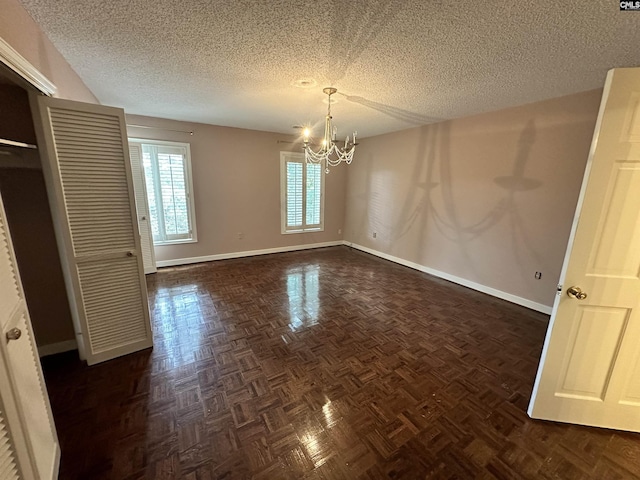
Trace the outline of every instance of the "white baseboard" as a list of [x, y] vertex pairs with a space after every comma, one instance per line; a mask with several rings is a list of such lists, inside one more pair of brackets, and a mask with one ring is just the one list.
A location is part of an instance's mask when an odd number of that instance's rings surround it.
[[75, 339], [41, 346], [38, 347], [38, 351], [39, 357], [47, 356], [74, 350], [78, 349], [77, 348], [77, 344]]
[[205, 256], [156, 261], [156, 266], [160, 267], [177, 266], [212, 261], [238, 258], [254, 256], [267, 254], [288, 252], [302, 250], [342, 245], [345, 243], [341, 240], [335, 241], [311, 244], [272, 248], [266, 249], [218, 254]]
[[472, 289], [525, 307], [545, 314], [550, 315], [553, 307], [542, 304], [502, 291], [459, 277], [434, 269], [391, 255], [363, 246], [345, 241], [344, 244], [379, 257], [420, 271]]
[[342, 245], [349, 246], [359, 250], [417, 270], [475, 290], [545, 314], [550, 315], [553, 307], [542, 304], [502, 291], [456, 276], [391, 255], [366, 247], [346, 241], [332, 241], [320, 243], [273, 248], [257, 250], [236, 252], [196, 257], [157, 261], [155, 266], [162, 267], [177, 266], [219, 260], [239, 258], [275, 253], [279, 253]]

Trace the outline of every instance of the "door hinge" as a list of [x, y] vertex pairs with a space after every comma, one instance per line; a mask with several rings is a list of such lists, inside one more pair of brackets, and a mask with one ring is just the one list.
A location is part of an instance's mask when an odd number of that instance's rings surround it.
[[560, 296], [563, 288], [563, 285], [562, 284], [558, 284], [557, 286], [557, 290], [556, 295]]

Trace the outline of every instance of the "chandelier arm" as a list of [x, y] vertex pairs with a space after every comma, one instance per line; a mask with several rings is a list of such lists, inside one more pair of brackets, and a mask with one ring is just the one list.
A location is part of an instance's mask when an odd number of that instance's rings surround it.
[[309, 139], [309, 131], [306, 130], [304, 144], [305, 161], [308, 163], [319, 164], [323, 164], [325, 168], [325, 172], [329, 174], [329, 167], [334, 167], [343, 162], [349, 164], [352, 162], [355, 150], [356, 132], [353, 133], [353, 140], [350, 147], [349, 136], [346, 136], [342, 150], [335, 142], [335, 138], [337, 130], [332, 124], [331, 109], [331, 95], [337, 91], [334, 87], [327, 87], [322, 91], [328, 95], [327, 110], [327, 114], [325, 118], [325, 125], [323, 143], [318, 151], [314, 151], [308, 143]]

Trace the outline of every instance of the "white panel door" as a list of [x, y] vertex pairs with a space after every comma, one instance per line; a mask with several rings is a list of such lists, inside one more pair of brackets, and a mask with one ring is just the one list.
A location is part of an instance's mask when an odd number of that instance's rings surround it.
[[38, 140], [43, 158], [43, 168], [57, 236], [81, 354], [90, 365], [150, 347], [152, 343], [147, 296], [128, 150], [124, 114], [122, 109], [32, 95], [31, 103]]
[[561, 276], [562, 285], [555, 303], [529, 408], [529, 415], [538, 418], [640, 432], [640, 73], [640, 69], [616, 69], [609, 72], [566, 258]]
[[142, 149], [140, 144], [130, 143], [129, 149], [137, 214], [138, 224], [140, 233], [142, 256], [145, 274], [148, 274], [157, 272], [152, 232], [148, 204], [148, 200], [144, 172], [142, 157]]
[[52, 479], [57, 478], [60, 455], [60, 451], [48, 396], [32, 333], [31, 324], [2, 204], [0, 199], [0, 387], [0, 479]]

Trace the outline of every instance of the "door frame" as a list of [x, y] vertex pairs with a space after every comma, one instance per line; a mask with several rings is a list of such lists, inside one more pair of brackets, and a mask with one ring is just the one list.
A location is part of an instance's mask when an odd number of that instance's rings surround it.
[[[637, 249], [629, 240], [638, 234], [638, 213], [637, 190], [640, 137], [638, 126], [640, 68], [614, 68], [608, 72], [562, 269], [552, 315], [548, 327], [527, 412], [531, 418], [627, 431], [640, 432], [638, 412], [640, 407], [636, 378], [640, 367], [638, 351], [635, 346], [640, 335], [640, 316], [638, 300]], [[590, 297], [578, 296], [569, 288], [572, 284], [584, 288]]]
[[53, 96], [57, 93], [57, 87], [44, 75], [4, 40], [0, 36], [0, 63], [4, 64], [13, 73], [12, 80], [15, 80], [23, 86], [27, 86], [32, 89], [34, 88], [44, 95]]

